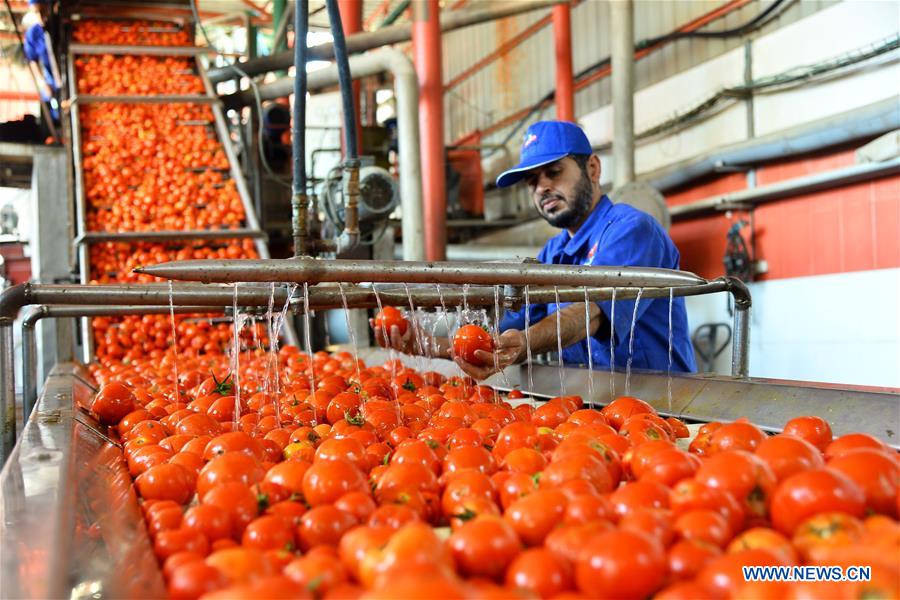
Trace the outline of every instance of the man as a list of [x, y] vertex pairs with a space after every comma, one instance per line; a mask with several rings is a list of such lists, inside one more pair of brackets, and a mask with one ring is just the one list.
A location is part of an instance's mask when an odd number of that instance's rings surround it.
[[[549, 223], [564, 230], [548, 242], [537, 257], [542, 263], [553, 264], [657, 267], [679, 269], [679, 253], [666, 232], [651, 216], [626, 204], [614, 204], [601, 192], [599, 182], [601, 165], [583, 131], [576, 125], [567, 122], [545, 121], [533, 124], [524, 135], [520, 164], [498, 176], [497, 187], [506, 187], [525, 181], [537, 212]], [[609, 301], [589, 304], [590, 336], [587, 329], [584, 302], [530, 306], [528, 337], [533, 354], [557, 350], [557, 309], [559, 313], [563, 363], [587, 364], [589, 351], [595, 367], [610, 368], [610, 338], [614, 344], [615, 366], [623, 369], [631, 353], [633, 368], [665, 371], [669, 366], [669, 299], [641, 299], [635, 313], [635, 300], [616, 300], [613, 323], [613, 303]], [[496, 363], [492, 354], [479, 351], [478, 357], [487, 367], [476, 366], [454, 357], [461, 368], [475, 379], [484, 379], [500, 368], [526, 360], [525, 335], [525, 309], [506, 314], [501, 321]], [[672, 370], [680, 373], [696, 371], [683, 298], [676, 298], [672, 304]], [[409, 352], [416, 346], [409, 332], [403, 337], [395, 327], [390, 333], [391, 345], [398, 350]], [[450, 357], [449, 344], [443, 339], [439, 343], [439, 355]], [[635, 317], [633, 352], [629, 353], [632, 317]], [[376, 340], [382, 344], [381, 332], [376, 331]]]
[[44, 29], [44, 20], [41, 10], [44, 0], [28, 0], [28, 9], [22, 20], [22, 26], [24, 30], [24, 53], [35, 80], [42, 101], [49, 103], [54, 121], [59, 119], [56, 99], [60, 78], [58, 68], [53, 54], [49, 36]]

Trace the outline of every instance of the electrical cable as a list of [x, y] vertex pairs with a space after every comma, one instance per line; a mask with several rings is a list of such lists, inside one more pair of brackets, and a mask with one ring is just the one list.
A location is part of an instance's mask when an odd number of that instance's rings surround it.
[[[692, 37], [698, 37], [717, 38], [738, 36], [764, 26], [777, 17], [781, 12], [773, 14], [773, 11], [779, 7], [784, 7], [785, 2], [791, 2], [795, 0], [777, 0], [755, 17], [746, 23], [730, 30], [707, 32], [694, 31], [690, 32], [672, 32], [666, 35], [639, 41], [635, 46], [636, 51], [661, 43]], [[519, 129], [535, 114], [544, 109], [544, 105], [553, 100], [556, 92], [555, 88], [543, 96], [532, 106], [531, 110], [515, 123], [505, 138], [500, 142], [500, 146], [506, 146], [517, 134]], [[576, 81], [585, 77], [597, 70], [610, 66], [612, 57], [606, 57], [581, 70], [572, 77]], [[485, 156], [490, 156], [498, 150], [493, 149]]]
[[345, 159], [353, 162], [359, 158], [356, 115], [352, 86], [352, 78], [349, 63], [349, 57], [339, 8], [336, 0], [326, 0], [326, 4], [332, 33], [335, 58], [338, 74], [344, 118]]
[[307, 45], [305, 41], [308, 30], [308, 0], [297, 0], [294, 12], [295, 35], [294, 52], [295, 66], [293, 120], [292, 127], [292, 152], [293, 184], [292, 191], [295, 196], [307, 193], [305, 143], [306, 101], [307, 83], [306, 63], [307, 59]]

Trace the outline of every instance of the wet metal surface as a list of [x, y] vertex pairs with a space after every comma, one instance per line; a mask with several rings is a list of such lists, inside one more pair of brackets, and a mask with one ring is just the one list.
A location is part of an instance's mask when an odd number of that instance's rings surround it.
[[96, 433], [105, 430], [77, 407], [90, 401], [93, 392], [82, 380], [85, 371], [71, 362], [55, 367], [17, 446], [0, 475], [0, 538], [2, 545], [0, 564], [1, 595], [5, 598], [85, 598], [89, 597], [130, 598], [164, 597], [165, 591], [121, 450]]

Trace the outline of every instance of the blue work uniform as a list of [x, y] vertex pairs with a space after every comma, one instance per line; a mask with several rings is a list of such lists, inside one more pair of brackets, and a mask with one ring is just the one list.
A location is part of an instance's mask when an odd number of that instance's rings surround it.
[[[653, 267], [679, 269], [680, 254], [665, 230], [653, 217], [627, 204], [614, 204], [604, 195], [573, 237], [566, 229], [548, 241], [538, 256], [539, 261], [546, 264]], [[668, 348], [669, 340], [669, 298], [641, 299], [638, 304], [633, 344], [633, 368], [666, 371], [669, 366]], [[696, 366], [689, 331], [684, 299], [675, 297], [671, 309], [673, 347], [671, 368], [672, 372], [695, 372]], [[608, 328], [599, 328], [606, 331], [605, 336], [599, 333], [562, 349], [562, 361], [571, 364], [588, 364], [588, 351], [595, 367], [610, 368], [610, 341]], [[613, 325], [615, 342], [615, 368], [625, 368], [628, 359], [631, 326], [636, 300], [616, 300]], [[553, 314], [559, 307], [555, 304], [530, 305], [528, 319], [530, 326]], [[500, 323], [500, 330], [525, 328], [525, 308], [518, 311], [506, 313]], [[613, 313], [611, 300], [597, 303], [609, 322]]]
[[[43, 26], [39, 23], [34, 23], [26, 29], [24, 37], [24, 52], [27, 60], [37, 62], [41, 67], [45, 80], [50, 88], [54, 91], [59, 90], [59, 84], [55, 81], [49, 55], [49, 50], [46, 43], [45, 32]], [[49, 98], [44, 98], [44, 100], [49, 100]]]

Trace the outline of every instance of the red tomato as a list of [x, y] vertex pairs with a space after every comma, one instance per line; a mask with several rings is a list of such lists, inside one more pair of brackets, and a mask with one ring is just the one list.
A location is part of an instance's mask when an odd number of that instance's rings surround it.
[[473, 365], [480, 366], [486, 366], [484, 362], [476, 355], [476, 351], [482, 351], [490, 353], [494, 351], [494, 343], [490, 334], [483, 328], [477, 325], [471, 324], [460, 327], [454, 336], [452, 342], [454, 354], [466, 362]]
[[824, 467], [824, 462], [821, 452], [814, 446], [806, 440], [792, 435], [780, 434], [764, 439], [756, 449], [755, 454], [769, 465], [779, 482], [794, 474], [805, 470]]
[[873, 512], [897, 518], [897, 499], [900, 488], [900, 465], [894, 456], [873, 448], [857, 448], [843, 453], [827, 462], [829, 468], [841, 472], [860, 486], [864, 491], [866, 498], [866, 507]]
[[776, 485], [776, 478], [766, 463], [758, 457], [742, 450], [721, 451], [703, 461], [695, 475], [696, 480], [710, 487], [722, 489], [741, 502], [746, 514], [764, 518], [768, 511], [768, 506]]
[[522, 552], [512, 561], [506, 573], [506, 587], [527, 590], [542, 598], [549, 598], [573, 588], [571, 569], [569, 565], [545, 548], [532, 548]]
[[193, 480], [189, 471], [180, 465], [167, 463], [153, 466], [139, 476], [135, 482], [141, 497], [145, 499], [172, 500], [180, 504], [186, 504], [194, 496]]
[[502, 519], [496, 517], [484, 516], [466, 523], [453, 532], [447, 542], [459, 571], [464, 575], [470, 577], [483, 577], [498, 579], [503, 576], [509, 565], [521, 551], [521, 543], [512, 527]]
[[667, 554], [669, 573], [676, 579], [682, 580], [693, 578], [711, 561], [723, 553], [719, 546], [700, 539], [682, 539], [674, 544], [668, 549]]
[[589, 541], [582, 549], [577, 560], [575, 576], [578, 588], [582, 593], [597, 597], [612, 597], [624, 599], [642, 599], [648, 597], [663, 585], [666, 569], [666, 558], [663, 550], [657, 541], [642, 533], [633, 531], [617, 530], [598, 534]]
[[802, 416], [789, 420], [783, 429], [783, 433], [796, 436], [809, 442], [823, 453], [832, 440], [832, 431], [828, 422], [820, 417], [812, 416]]
[[568, 502], [564, 493], [556, 489], [541, 489], [518, 500], [505, 509], [504, 518], [513, 528], [519, 537], [527, 546], [541, 546], [550, 531], [563, 520]]
[[98, 418], [101, 423], [111, 426], [116, 425], [126, 416], [135, 410], [136, 400], [132, 390], [127, 386], [119, 382], [111, 382], [101, 387], [91, 403], [90, 409]]
[[655, 414], [656, 412], [651, 405], [637, 398], [627, 396], [623, 396], [616, 399], [608, 405], [603, 408], [601, 412], [608, 422], [614, 429], [618, 430], [622, 425], [626, 419], [636, 414], [646, 413]]
[[398, 327], [400, 335], [405, 334], [409, 327], [409, 323], [403, 316], [400, 310], [392, 306], [386, 306], [375, 316], [374, 323], [375, 328], [381, 331], [386, 331], [389, 336], [394, 326]]
[[771, 509], [771, 520], [776, 529], [787, 535], [792, 535], [799, 524], [809, 517], [822, 512], [843, 512], [851, 516], [862, 517], [865, 509], [865, 494], [858, 484], [839, 471], [825, 468], [806, 471], [791, 476], [778, 486], [772, 498]]
[[824, 451], [825, 459], [830, 460], [850, 450], [866, 447], [881, 450], [886, 450], [885, 444], [873, 436], [862, 433], [852, 433], [841, 436], [828, 445]]

